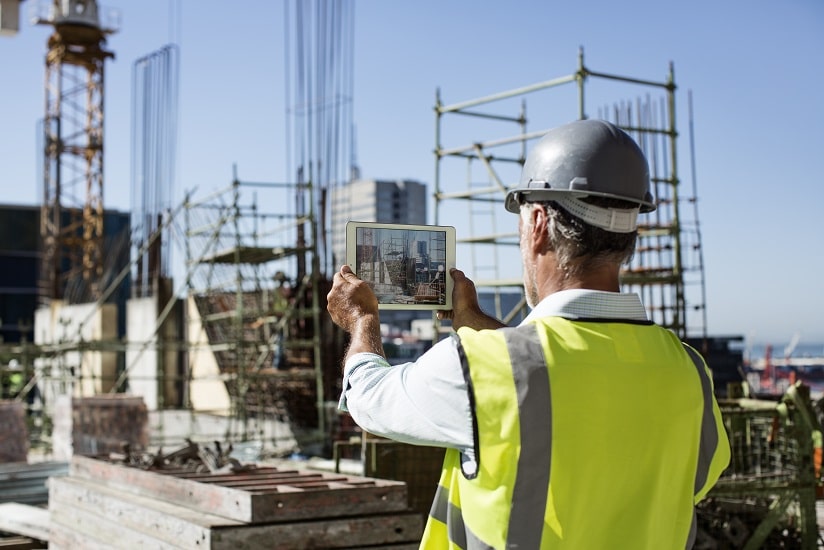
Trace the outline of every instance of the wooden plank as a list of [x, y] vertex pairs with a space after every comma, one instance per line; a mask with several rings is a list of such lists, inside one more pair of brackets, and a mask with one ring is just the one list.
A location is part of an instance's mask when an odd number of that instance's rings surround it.
[[[84, 530], [84, 534], [99, 538], [99, 530], [107, 535], [100, 540], [112, 540], [110, 536], [122, 536], [125, 543], [131, 544], [140, 537], [140, 533], [151, 528], [152, 537], [163, 543], [182, 548], [202, 548], [212, 526], [241, 526], [240, 522], [193, 510], [156, 499], [127, 493], [86, 480], [71, 478], [59, 478], [51, 484], [50, 507], [53, 517], [66, 517], [78, 512], [87, 518], [94, 518], [96, 531]], [[109, 520], [116, 521], [116, 526], [107, 525]], [[132, 536], [131, 530], [138, 534]], [[74, 524], [68, 523], [68, 528]]]
[[281, 487], [277, 492], [271, 493], [255, 494], [255, 513], [249, 522], [254, 523], [266, 521], [287, 521], [323, 517], [337, 517], [351, 515], [365, 515], [389, 512], [404, 511], [408, 509], [406, 487], [405, 483], [393, 486], [381, 485], [373, 487], [352, 487], [344, 489], [314, 490], [304, 490], [287, 486]]
[[10, 502], [0, 504], [0, 531], [21, 535], [43, 541], [48, 541], [49, 537], [49, 511], [45, 509], [24, 504]]
[[[196, 481], [206, 480], [214, 482], [229, 481], [240, 478], [249, 477], [244, 475], [244, 473], [216, 474], [200, 472], [195, 472], [176, 469], [172, 470], [164, 470], [154, 472], [161, 475], [173, 475], [182, 479], [188, 479]], [[265, 475], [272, 478], [287, 478], [301, 475], [300, 471], [293, 469], [282, 469], [270, 467], [254, 468], [255, 475]]]
[[[201, 477], [197, 481], [110, 463], [97, 459], [75, 455], [72, 459], [71, 470], [73, 476], [98, 482], [135, 494], [157, 498], [189, 508], [248, 523], [273, 522], [286, 522], [302, 519], [372, 514], [408, 510], [406, 483], [371, 478], [372, 486], [364, 486], [360, 483], [368, 478], [344, 476], [353, 483], [349, 486], [341, 482], [339, 475], [328, 475], [335, 485], [305, 490], [297, 486], [293, 479], [280, 485], [277, 481], [261, 490], [240, 489], [204, 482], [209, 477]], [[237, 474], [241, 479], [249, 477], [249, 472]], [[317, 472], [305, 473], [316, 479]]]
[[180, 546], [166, 541], [161, 541], [151, 535], [154, 526], [146, 526], [143, 532], [126, 528], [114, 521], [100, 516], [89, 514], [83, 511], [69, 507], [61, 507], [53, 512], [53, 520], [64, 529], [71, 531], [74, 538], [83, 540], [83, 545], [74, 548], [101, 548], [123, 550], [141, 548], [173, 549], [178, 550], [191, 547]]
[[106, 541], [102, 541], [74, 530], [72, 526], [64, 526], [59, 522], [66, 520], [63, 518], [57, 518], [57, 521], [52, 521], [52, 529], [48, 549], [51, 550], [110, 550], [112, 547], [110, 542]]
[[180, 479], [173, 476], [164, 476], [135, 468], [112, 464], [96, 459], [76, 455], [72, 457], [70, 472], [73, 477], [90, 480], [120, 489], [134, 495], [161, 499], [197, 510], [211, 512], [221, 516], [247, 522], [253, 516], [251, 499], [248, 493]]
[[12, 537], [0, 537], [0, 550], [43, 550], [47, 548], [47, 546], [45, 542], [38, 541], [28, 537], [22, 536], [16, 536]]
[[264, 548], [276, 550], [329, 549], [355, 548], [368, 547], [372, 549], [377, 545], [388, 544], [393, 546], [399, 543], [411, 544], [411, 548], [417, 548], [423, 529], [422, 517], [417, 512], [406, 512], [385, 515], [327, 519], [315, 521], [305, 521], [289, 524], [258, 524], [241, 527], [219, 528], [212, 529], [210, 550], [233, 550], [239, 548]]

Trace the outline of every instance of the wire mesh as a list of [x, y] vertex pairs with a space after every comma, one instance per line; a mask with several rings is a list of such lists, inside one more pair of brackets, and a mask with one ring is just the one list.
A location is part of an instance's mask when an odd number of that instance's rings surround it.
[[779, 402], [757, 399], [722, 400], [720, 405], [731, 449], [730, 464], [716, 485], [698, 506], [698, 532], [695, 548], [741, 548], [745, 549], [768, 548], [788, 548], [811, 549], [820, 547], [815, 502], [821, 473], [815, 457], [820, 456], [821, 429], [811, 404], [808, 388], [799, 383], [791, 387]]
[[745, 485], [750, 488], [754, 484], [768, 486], [784, 484], [794, 481], [799, 475], [800, 466], [803, 461], [800, 452], [799, 443], [795, 437], [791, 417], [781, 418], [776, 405], [772, 410], [749, 410], [742, 408], [726, 407], [723, 411], [728, 429], [731, 451], [731, 460], [729, 468], [722, 479], [725, 483]]

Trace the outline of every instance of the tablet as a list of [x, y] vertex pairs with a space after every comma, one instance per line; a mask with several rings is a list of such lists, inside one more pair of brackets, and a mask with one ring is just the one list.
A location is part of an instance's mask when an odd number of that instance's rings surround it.
[[392, 224], [349, 221], [346, 227], [346, 262], [361, 280], [368, 282], [378, 299], [380, 309], [447, 310], [452, 308], [452, 278], [448, 275], [450, 268], [455, 267], [455, 228], [450, 226]]

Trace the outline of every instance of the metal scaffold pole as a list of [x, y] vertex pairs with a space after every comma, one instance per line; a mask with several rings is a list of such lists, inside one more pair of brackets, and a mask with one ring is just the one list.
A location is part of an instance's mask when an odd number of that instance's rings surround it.
[[318, 418], [318, 434], [326, 434], [326, 413], [324, 383], [324, 359], [321, 347], [321, 335], [322, 329], [320, 317], [321, 313], [320, 304], [320, 280], [321, 274], [320, 257], [314, 245], [318, 238], [318, 226], [314, 206], [315, 202], [314, 193], [314, 187], [310, 181], [308, 185], [310, 200], [310, 211], [309, 216], [311, 227], [312, 254], [311, 259], [311, 295], [313, 363], [315, 372], [316, 390], [316, 402]]
[[[270, 417], [284, 420], [301, 433], [303, 444], [316, 444], [329, 438], [325, 396], [330, 385], [324, 366], [324, 348], [332, 345], [323, 336], [325, 330], [321, 300], [328, 284], [321, 271], [321, 260], [316, 244], [319, 236], [312, 182], [270, 183], [241, 181], [235, 170], [231, 187], [198, 203], [188, 202], [187, 217], [192, 225], [187, 230], [190, 297], [207, 339], [199, 354], [207, 353], [226, 381], [235, 423], [241, 440], [253, 439], [253, 426]], [[303, 212], [293, 200], [296, 193], [307, 193], [308, 209]], [[260, 204], [274, 205], [284, 210], [272, 211], [261, 209]], [[251, 189], [255, 192], [252, 202], [247, 197]]]
[[[469, 233], [459, 238], [459, 262], [463, 252], [470, 258], [502, 258], [494, 264], [519, 265], [517, 234], [512, 232], [475, 233], [497, 227], [494, 217], [481, 223], [472, 222], [480, 211], [475, 205], [487, 203], [502, 204], [505, 192], [517, 183], [527, 146], [542, 136], [547, 130], [572, 118], [588, 118], [587, 99], [605, 100], [605, 88], [622, 94], [642, 92], [644, 100], [620, 102], [611, 108], [598, 109], [598, 117], [612, 121], [633, 136], [645, 152], [650, 163], [653, 192], [659, 206], [655, 214], [641, 221], [638, 245], [634, 259], [622, 272], [622, 284], [626, 290], [634, 290], [643, 296], [651, 319], [685, 337], [692, 331], [703, 331], [700, 320], [688, 319], [687, 311], [704, 310], [703, 297], [687, 295], [685, 274], [693, 272], [703, 281], [703, 265], [685, 264], [683, 242], [685, 226], [681, 201], [694, 199], [679, 192], [674, 68], [671, 63], [664, 82], [594, 71], [586, 67], [582, 48], [578, 54], [577, 70], [572, 74], [465, 101], [444, 105], [441, 90], [436, 92], [435, 113], [435, 163], [434, 178], [435, 224], [442, 218], [441, 211], [457, 202], [469, 202]], [[521, 273], [496, 273], [488, 278], [480, 265], [470, 260], [472, 277], [480, 291], [498, 296], [498, 292], [521, 293]], [[546, 120], [538, 120], [538, 130], [527, 130], [526, 95], [542, 107], [530, 111], [541, 113]], [[511, 308], [501, 316], [510, 321], [523, 317], [525, 301], [510, 299]], [[488, 128], [494, 123], [518, 123], [519, 134], [496, 134]], [[463, 143], [442, 143], [448, 122], [450, 135], [464, 136]], [[563, 99], [575, 96], [570, 116], [557, 116], [563, 109]], [[653, 93], [663, 93], [661, 117], [655, 116]], [[516, 101], [521, 101], [519, 114], [506, 114], [505, 108], [517, 109]], [[464, 160], [463, 176], [454, 166], [456, 160]], [[563, 92], [573, 82], [575, 93]], [[489, 184], [477, 184], [481, 178], [488, 180]], [[553, 120], [547, 113], [557, 114]], [[466, 180], [462, 189], [459, 180]], [[700, 241], [693, 244], [700, 249]]]

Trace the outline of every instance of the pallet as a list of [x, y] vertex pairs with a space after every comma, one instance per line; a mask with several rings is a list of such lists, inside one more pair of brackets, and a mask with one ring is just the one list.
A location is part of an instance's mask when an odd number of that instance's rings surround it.
[[318, 517], [331, 517], [407, 510], [407, 485], [401, 482], [352, 476], [271, 468], [257, 468], [247, 472], [231, 474], [196, 474], [171, 470], [146, 471], [97, 459], [75, 455], [71, 463], [71, 476], [91, 480], [137, 495], [148, 496], [193, 509], [248, 523], [271, 521], [288, 521]]

